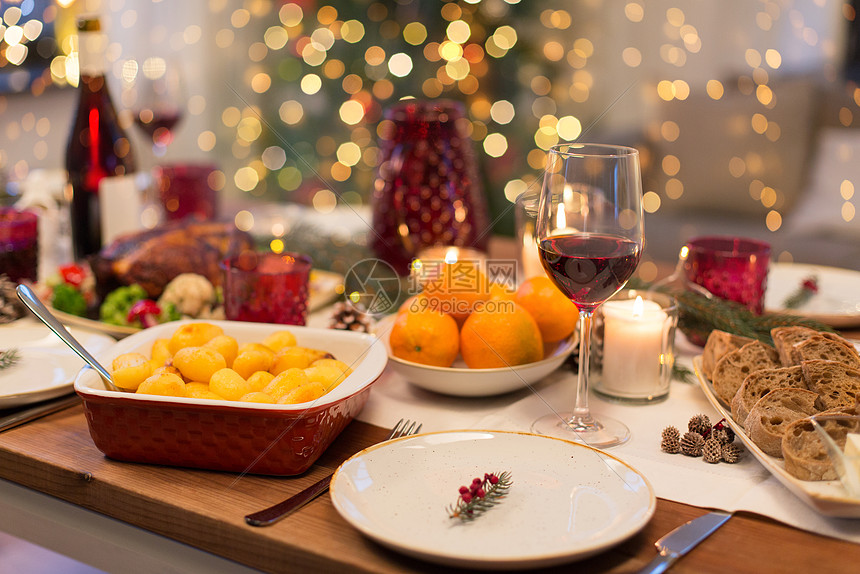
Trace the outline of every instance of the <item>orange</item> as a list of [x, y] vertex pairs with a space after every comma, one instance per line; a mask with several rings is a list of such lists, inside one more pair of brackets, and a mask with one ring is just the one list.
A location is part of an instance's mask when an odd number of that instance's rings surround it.
[[524, 281], [517, 290], [514, 300], [529, 312], [536, 321], [545, 342], [557, 342], [570, 336], [576, 327], [579, 314], [576, 306], [545, 276], [535, 276]]
[[461, 325], [471, 313], [483, 303], [490, 299], [490, 286], [485, 274], [472, 262], [456, 262], [444, 265], [439, 271], [439, 276], [425, 284], [422, 295], [427, 298], [430, 307], [451, 316]]
[[489, 285], [490, 300], [506, 300], [513, 301], [517, 290], [509, 285], [494, 282]]
[[543, 341], [537, 323], [525, 309], [512, 301], [490, 301], [471, 314], [463, 325], [460, 336], [460, 346], [462, 357], [469, 368], [488, 368], [507, 367], [539, 361], [543, 358]]
[[407, 310], [397, 314], [389, 338], [392, 355], [410, 361], [423, 364], [444, 367], [450, 367], [458, 355], [459, 349], [459, 336], [457, 324], [451, 316], [428, 309], [425, 310]]

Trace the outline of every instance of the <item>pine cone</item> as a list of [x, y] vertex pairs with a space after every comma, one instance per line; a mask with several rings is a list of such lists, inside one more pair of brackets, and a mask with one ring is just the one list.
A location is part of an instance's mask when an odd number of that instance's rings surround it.
[[720, 462], [722, 455], [722, 443], [717, 439], [712, 437], [704, 441], [703, 450], [703, 458], [705, 462], [713, 464]]
[[351, 304], [344, 302], [339, 302], [334, 305], [334, 310], [329, 327], [333, 329], [352, 331], [361, 331], [366, 333], [370, 333], [370, 317], [356, 308]]
[[722, 445], [722, 451], [721, 456], [723, 461], [727, 463], [735, 463], [739, 461], [742, 456], [743, 452], [743, 448], [736, 444], [732, 443]]
[[691, 431], [684, 434], [680, 441], [681, 452], [685, 455], [695, 457], [702, 456], [703, 452], [704, 440], [700, 434], [696, 432]]
[[13, 281], [3, 272], [0, 276], [0, 324], [10, 323], [24, 316], [25, 314], [25, 309], [16, 294], [17, 283]]
[[703, 437], [707, 436], [711, 429], [710, 419], [707, 415], [699, 414], [691, 418], [688, 424], [688, 431], [697, 433]]
[[727, 425], [723, 423], [724, 419], [714, 426], [714, 433], [720, 432], [717, 436], [724, 437], [721, 439], [724, 444], [726, 444], [734, 442], [735, 434], [733, 430]]
[[678, 429], [673, 426], [669, 426], [662, 431], [661, 450], [670, 454], [675, 454], [679, 453], [681, 449], [680, 442], [680, 434]]

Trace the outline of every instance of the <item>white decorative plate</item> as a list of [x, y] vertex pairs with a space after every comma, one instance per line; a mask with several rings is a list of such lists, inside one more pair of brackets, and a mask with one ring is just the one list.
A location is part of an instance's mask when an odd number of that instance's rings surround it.
[[407, 381], [427, 390], [448, 395], [473, 397], [498, 395], [522, 389], [540, 380], [558, 368], [574, 350], [577, 339], [576, 335], [558, 343], [545, 347], [545, 358], [540, 361], [511, 367], [480, 369], [469, 369], [459, 357], [450, 368], [425, 365], [406, 360], [392, 355], [389, 340], [389, 333], [396, 317], [392, 315], [381, 320], [373, 330], [385, 344], [389, 354], [391, 368]]
[[694, 367], [702, 388], [710, 403], [728, 423], [737, 436], [761, 464], [791, 492], [812, 508], [823, 515], [844, 518], [860, 518], [860, 498], [852, 498], [839, 480], [827, 481], [805, 481], [797, 479], [785, 470], [783, 460], [764, 453], [749, 437], [742, 426], [735, 422], [731, 414], [731, 410], [718, 399], [709, 380], [702, 373], [702, 357], [697, 355], [694, 359]]
[[[383, 545], [412, 556], [444, 565], [495, 570], [540, 567], [569, 562], [596, 554], [627, 539], [645, 526], [655, 511], [656, 499], [649, 482], [636, 470], [614, 456], [585, 445], [539, 435], [494, 431], [450, 431], [417, 435], [381, 443], [356, 454], [339, 467], [331, 483], [331, 497], [338, 512], [359, 531]], [[457, 501], [459, 487], [488, 472], [500, 473], [509, 470], [514, 482], [504, 500], [470, 523], [449, 517], [447, 507]]]
[[[769, 268], [765, 301], [766, 311], [790, 313], [814, 319], [837, 328], [860, 325], [860, 271], [815, 265], [773, 263]], [[786, 309], [784, 305], [785, 300], [798, 290], [805, 279], [812, 276], [817, 276], [818, 292], [798, 308]]]
[[[20, 359], [13, 365], [0, 371], [0, 409], [11, 408], [57, 397], [72, 391], [75, 376], [85, 363], [52, 332], [44, 325], [27, 325], [13, 324], [0, 329], [0, 349], [18, 348]], [[71, 332], [91, 354], [96, 355], [113, 345], [117, 341], [105, 335], [71, 328]]]

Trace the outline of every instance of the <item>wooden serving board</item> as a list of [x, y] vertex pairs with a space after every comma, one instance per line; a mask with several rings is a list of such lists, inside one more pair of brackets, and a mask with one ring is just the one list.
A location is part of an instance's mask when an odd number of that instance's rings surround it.
[[[81, 406], [75, 407], [0, 433], [0, 477], [212, 553], [267, 572], [325, 571], [374, 572], [438, 572], [438, 567], [396, 554], [366, 539], [339, 517], [327, 495], [271, 527], [257, 528], [244, 524], [244, 515], [289, 497], [317, 480], [358, 450], [384, 439], [388, 430], [354, 421], [309, 472], [299, 477], [285, 478], [244, 475], [119, 462], [106, 459], [92, 444]], [[737, 572], [850, 571], [860, 562], [860, 545], [819, 537], [754, 515], [738, 515], [674, 566], [672, 572], [726, 572], [728, 567]], [[612, 550], [577, 564], [576, 568], [590, 572], [627, 572], [637, 569], [655, 557], [654, 540], [706, 510], [659, 499], [656, 514], [642, 532]], [[570, 572], [570, 566], [562, 566], [557, 572]]]

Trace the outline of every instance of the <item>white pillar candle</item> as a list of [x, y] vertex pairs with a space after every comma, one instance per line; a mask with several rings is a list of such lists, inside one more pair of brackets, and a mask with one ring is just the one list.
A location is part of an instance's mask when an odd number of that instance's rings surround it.
[[644, 397], [660, 391], [662, 384], [661, 379], [664, 330], [666, 328], [668, 316], [658, 303], [638, 297], [634, 300], [607, 301], [602, 307], [604, 319], [604, 334], [602, 372], [602, 386], [608, 391], [631, 397]]

